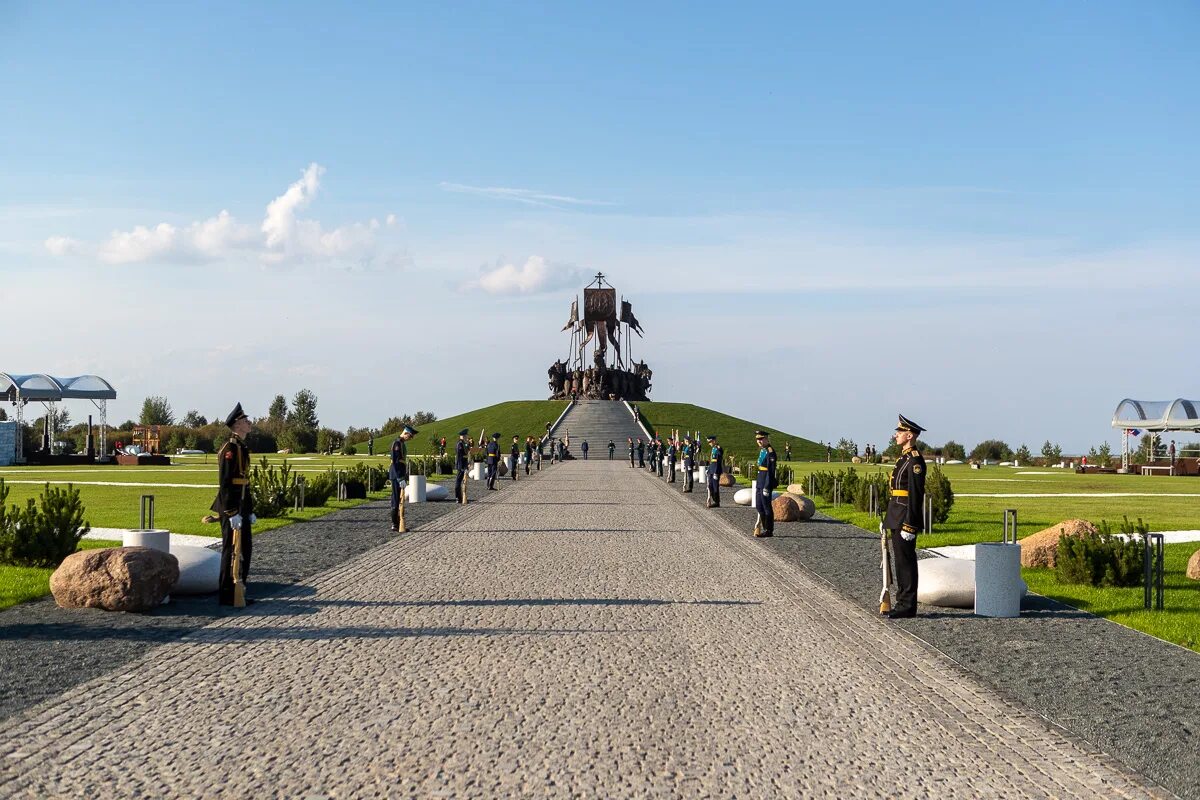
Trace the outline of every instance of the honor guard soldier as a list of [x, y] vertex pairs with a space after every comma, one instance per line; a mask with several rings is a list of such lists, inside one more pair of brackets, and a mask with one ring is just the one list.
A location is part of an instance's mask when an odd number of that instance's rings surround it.
[[754, 536], [761, 538], [773, 536], [774, 520], [772, 492], [777, 485], [777, 455], [769, 441], [769, 435], [766, 431], [758, 430], [755, 435], [760, 451], [758, 457], [754, 488], [754, 504], [759, 516], [754, 529]]
[[682, 458], [684, 474], [683, 489], [684, 494], [693, 492], [694, 478], [694, 468], [695, 464], [694, 457], [695, 449], [690, 434], [685, 436], [682, 451]]
[[639, 436], [637, 442], [637, 448], [638, 468], [645, 468], [645, 462], [644, 458], [645, 452], [645, 444]]
[[629, 463], [631, 468], [635, 468], [635, 445], [632, 437], [627, 437], [627, 442], [629, 454]]
[[391, 463], [389, 469], [389, 478], [391, 485], [391, 531], [396, 532], [407, 532], [404, 514], [404, 508], [406, 500], [405, 492], [409, 477], [407, 461], [407, 448], [406, 443], [419, 431], [406, 424], [398, 436], [393, 442], [391, 449]]
[[720, 479], [723, 469], [723, 449], [718, 442], [716, 435], [710, 435], [706, 438], [711, 447], [707, 478], [708, 497], [706, 507], [711, 508], [720, 508]]
[[468, 438], [470, 429], [465, 428], [458, 432], [458, 440], [455, 453], [455, 471], [456, 475], [455, 486], [455, 496], [460, 504], [466, 504], [467, 500], [465, 485], [465, 478], [469, 463], [470, 442]]
[[497, 432], [492, 434], [491, 441], [487, 444], [485, 453], [486, 461], [487, 488], [490, 490], [496, 490], [496, 482], [498, 471], [498, 466], [500, 455], [500, 447], [498, 441], [501, 434]]
[[666, 444], [659, 438], [656, 443], [656, 462], [657, 474], [660, 478], [664, 476], [664, 472], [666, 457]]
[[583, 454], [584, 460], [588, 460], [589, 444], [587, 440], [583, 439], [581, 443], [580, 448]]
[[511, 459], [511, 478], [514, 483], [518, 479], [517, 475], [519, 467], [520, 458], [519, 435], [513, 435], [509, 455]]
[[526, 475], [530, 475], [531, 465], [533, 461], [534, 443], [533, 437], [527, 436], [525, 440], [525, 446], [524, 450], [525, 458], [525, 464], [524, 466]]
[[666, 454], [668, 474], [668, 483], [674, 483], [676, 478], [676, 465], [677, 453], [676, 440], [672, 438], [668, 440], [666, 448]]
[[374, 437], [373, 432], [369, 435], [368, 442], [368, 455], [372, 457], [374, 456]]
[[791, 453], [791, 449], [790, 442], [785, 443], [785, 459], [790, 462], [792, 457]]
[[916, 535], [924, 529], [923, 511], [924, 507], [925, 463], [922, 455], [913, 445], [925, 429], [900, 414], [893, 440], [903, 449], [893, 468], [889, 482], [891, 495], [881, 527], [886, 531], [895, 580], [895, 603], [887, 614], [891, 618], [915, 617], [917, 606], [918, 573], [916, 551]]
[[614, 440], [610, 439], [608, 443], [608, 454], [609, 460], [613, 460], [615, 452], [616, 446]]
[[218, 452], [219, 488], [211, 510], [220, 516], [222, 539], [218, 599], [220, 605], [243, 607], [249, 602], [245, 597], [245, 583], [249, 572], [252, 550], [253, 497], [249, 487], [250, 451], [244, 440], [253, 426], [239, 402], [224, 421], [231, 431], [231, 437]]

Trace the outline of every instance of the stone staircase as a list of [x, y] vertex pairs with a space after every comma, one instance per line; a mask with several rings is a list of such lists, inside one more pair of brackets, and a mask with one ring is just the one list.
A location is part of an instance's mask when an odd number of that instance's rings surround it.
[[607, 445], [610, 439], [616, 443], [618, 458], [627, 454], [626, 439], [632, 437], [635, 441], [639, 437], [645, 439], [646, 435], [637, 424], [626, 406], [621, 401], [601, 400], [579, 400], [552, 430], [552, 436], [562, 438], [569, 434], [572, 453], [580, 454], [579, 446], [584, 440], [588, 441], [591, 455], [607, 457]]

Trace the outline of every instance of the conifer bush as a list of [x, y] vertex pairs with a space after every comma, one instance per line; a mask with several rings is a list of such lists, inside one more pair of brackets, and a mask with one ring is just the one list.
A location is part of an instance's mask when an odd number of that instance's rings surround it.
[[91, 528], [84, 520], [84, 509], [78, 490], [70, 484], [64, 488], [54, 488], [47, 484], [38, 499], [29, 498], [24, 506], [7, 506], [9, 490], [0, 478], [0, 563], [19, 566], [46, 567], [57, 567], [63, 559], [77, 550], [81, 539]]

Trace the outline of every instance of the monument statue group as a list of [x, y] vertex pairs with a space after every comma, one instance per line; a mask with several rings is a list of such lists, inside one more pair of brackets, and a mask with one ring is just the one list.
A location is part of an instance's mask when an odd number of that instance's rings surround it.
[[629, 302], [621, 298], [619, 316], [616, 290], [600, 273], [584, 290], [584, 314], [580, 318], [578, 297], [572, 302], [569, 321], [561, 330], [570, 332], [571, 340], [567, 360], [557, 360], [548, 370], [550, 399], [583, 398], [640, 401], [648, 400], [653, 372], [644, 361], [633, 362], [631, 351], [631, 337], [635, 332], [640, 338], [643, 332]]

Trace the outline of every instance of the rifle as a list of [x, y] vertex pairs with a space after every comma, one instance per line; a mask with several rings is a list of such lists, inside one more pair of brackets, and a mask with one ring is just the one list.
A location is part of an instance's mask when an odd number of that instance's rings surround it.
[[[246, 606], [246, 602], [244, 578], [241, 573], [241, 561], [243, 544], [242, 540], [243, 530], [241, 525], [231, 530], [233, 550], [231, 561], [231, 573], [233, 585], [233, 607], [242, 608]], [[248, 484], [243, 484], [239, 509], [242, 526], [249, 521], [248, 516], [241, 516], [241, 511], [245, 509], [245, 500]]]
[[883, 615], [891, 610], [890, 601], [891, 577], [891, 561], [888, 540], [889, 536], [881, 521], [880, 528], [882, 583], [882, 588], [880, 596], [879, 611]]

